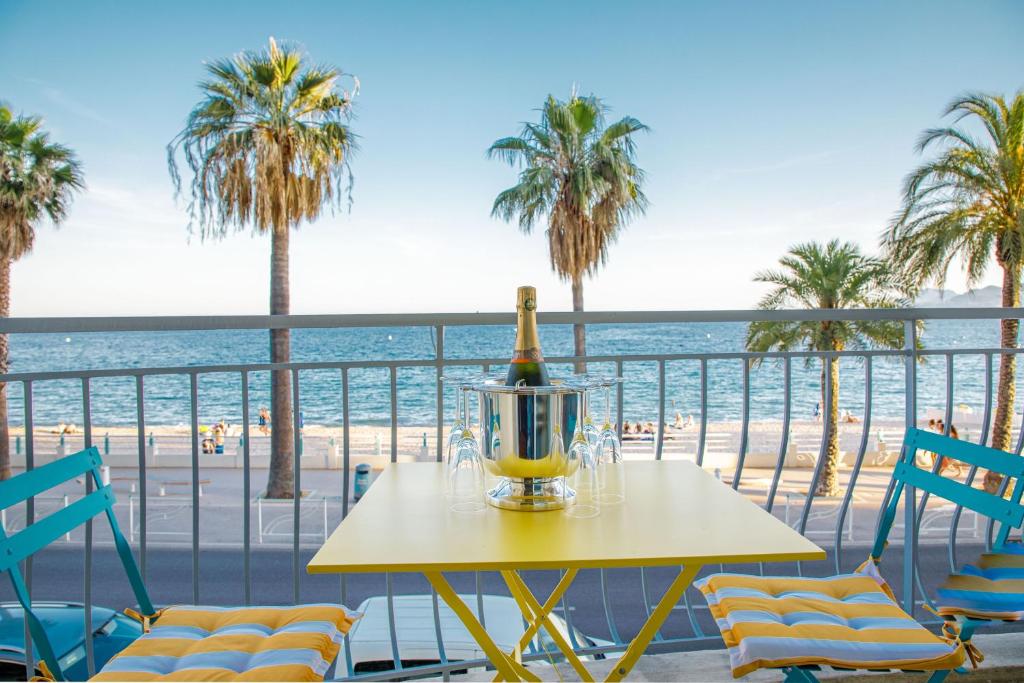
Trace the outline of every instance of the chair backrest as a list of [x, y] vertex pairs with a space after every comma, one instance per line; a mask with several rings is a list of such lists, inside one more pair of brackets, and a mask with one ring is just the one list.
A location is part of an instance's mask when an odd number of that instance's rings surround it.
[[[919, 429], [907, 429], [900, 458], [894, 466], [893, 481], [888, 497], [883, 501], [883, 513], [872, 554], [876, 558], [880, 557], [895, 517], [904, 489], [907, 485], [962, 506], [993, 519], [999, 526], [995, 541], [996, 547], [1004, 545], [1012, 528], [1020, 528], [1024, 520], [1024, 506], [1021, 501], [1024, 490], [1024, 457]], [[950, 458], [1001, 474], [1006, 480], [1003, 490], [1015, 479], [1015, 484], [1009, 498], [973, 487], [956, 479], [941, 476], [938, 471], [943, 458]], [[932, 471], [917, 467], [916, 456], [918, 450], [934, 453], [937, 459]]]
[[102, 461], [98, 450], [94, 447], [68, 456], [26, 472], [0, 483], [0, 508], [5, 510], [83, 475], [90, 477], [95, 489], [69, 505], [43, 517], [10, 536], [0, 529], [0, 571], [8, 572], [29, 626], [33, 642], [51, 674], [58, 680], [65, 680], [52, 647], [41, 623], [32, 610], [27, 589], [19, 563], [101, 513], [105, 513], [111, 528], [116, 548], [129, 579], [140, 609], [146, 615], [153, 614], [154, 610], [129, 546], [120, 529], [113, 510], [115, 498], [110, 486], [102, 484], [100, 469]]

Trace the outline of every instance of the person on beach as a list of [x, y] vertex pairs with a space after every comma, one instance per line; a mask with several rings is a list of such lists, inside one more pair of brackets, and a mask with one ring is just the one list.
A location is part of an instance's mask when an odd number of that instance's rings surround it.
[[672, 427], [675, 429], [680, 430], [684, 428], [685, 424], [681, 413], [677, 411], [675, 414], [675, 418]]
[[212, 429], [214, 444], [214, 452], [219, 455], [224, 453], [224, 439], [226, 428], [225, 422], [223, 420], [220, 422], [215, 424]]
[[632, 434], [632, 428], [629, 422], [625, 420], [623, 427], [623, 434], [625, 435]]
[[813, 416], [816, 421], [820, 421], [821, 417], [821, 405], [818, 401], [815, 406]]
[[258, 429], [265, 436], [270, 434], [270, 414], [267, 408], [265, 406], [260, 408], [258, 419]]
[[[953, 477], [959, 477], [962, 472], [962, 466], [960, 462], [947, 457], [942, 457], [937, 473], [941, 476], [947, 469], [951, 471]], [[928, 427], [930, 431], [934, 431], [940, 434], [945, 434], [945, 424], [942, 418], [936, 420], [930, 418]], [[958, 431], [954, 425], [950, 424], [949, 431], [949, 437], [955, 439], [959, 439]], [[932, 466], [934, 468], [938, 455], [933, 452], [927, 452]]]

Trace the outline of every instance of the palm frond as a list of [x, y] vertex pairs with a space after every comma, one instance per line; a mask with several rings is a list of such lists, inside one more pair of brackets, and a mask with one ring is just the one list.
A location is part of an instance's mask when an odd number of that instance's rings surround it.
[[620, 231], [634, 218], [646, 210], [648, 202], [642, 190], [644, 173], [636, 164], [633, 134], [648, 130], [637, 119], [626, 117], [606, 127], [604, 123], [607, 107], [595, 96], [581, 97], [574, 92], [568, 100], [561, 101], [550, 95], [544, 102], [539, 123], [525, 123], [519, 136], [500, 138], [486, 151], [489, 158], [497, 158], [521, 169], [518, 184], [498, 194], [491, 215], [507, 221], [516, 221], [523, 232], [529, 233], [542, 219], [547, 221], [546, 234], [552, 268], [563, 279], [575, 281], [587, 274], [592, 274], [607, 260], [609, 248], [616, 240]]
[[[969, 286], [978, 283], [993, 258], [1006, 270], [1019, 273], [1024, 263], [1024, 121], [1024, 91], [1019, 91], [1010, 103], [1000, 96], [969, 92], [952, 101], [944, 113], [953, 119], [953, 125], [926, 130], [919, 141], [918, 149], [922, 152], [941, 145], [937, 155], [910, 172], [904, 182], [902, 206], [881, 238], [886, 255], [901, 266], [903, 280], [918, 287], [932, 281], [942, 287], [948, 271], [956, 260], [962, 264]], [[958, 125], [969, 118], [982, 126], [988, 137], [984, 140], [977, 139]]]
[[[758, 304], [760, 309], [773, 310], [795, 306], [803, 308], [885, 308], [907, 305], [906, 294], [901, 282], [885, 260], [864, 255], [855, 244], [833, 240], [825, 244], [811, 242], [794, 245], [780, 260], [778, 269], [759, 271], [754, 280], [773, 286]], [[902, 340], [900, 326], [860, 324], [856, 321], [757, 321], [748, 326], [747, 347], [748, 351], [763, 352], [772, 350], [785, 351], [801, 348], [817, 351], [833, 351], [845, 348], [882, 347], [898, 347]]]
[[326, 207], [333, 211], [345, 200], [351, 206], [353, 181], [349, 161], [359, 145], [348, 124], [351, 116], [351, 95], [338, 86], [342, 71], [328, 65], [306, 65], [300, 49], [270, 39], [267, 50], [241, 53], [230, 60], [222, 60], [206, 65], [210, 79], [199, 85], [204, 96], [188, 115], [185, 126], [167, 147], [169, 171], [178, 191], [182, 185], [177, 161], [180, 154], [192, 175], [189, 209], [192, 226], [204, 237], [216, 237], [251, 225], [256, 231], [283, 230], [317, 218]]
[[0, 258], [16, 260], [31, 250], [34, 243], [35, 233], [40, 220], [47, 218], [57, 227], [64, 221], [74, 193], [82, 189], [84, 184], [81, 165], [74, 153], [66, 146], [51, 142], [48, 134], [42, 128], [42, 119], [30, 116], [15, 116], [7, 106], [0, 106]]

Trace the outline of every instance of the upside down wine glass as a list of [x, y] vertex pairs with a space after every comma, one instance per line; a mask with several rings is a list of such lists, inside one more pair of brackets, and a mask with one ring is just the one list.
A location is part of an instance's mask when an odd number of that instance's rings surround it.
[[461, 436], [447, 470], [447, 493], [452, 511], [463, 513], [481, 512], [485, 509], [484, 494], [484, 475], [480, 450], [475, 438], [469, 429], [463, 429]]
[[583, 420], [582, 433], [592, 452], [596, 455], [599, 444], [600, 438], [600, 433], [593, 421], [590, 411], [590, 404], [589, 391], [583, 392]]
[[455, 409], [455, 414], [446, 447], [446, 462], [451, 463], [457, 446], [462, 437], [466, 424], [463, 419], [463, 413], [462, 406], [465, 392], [456, 384]]
[[617, 432], [611, 421], [611, 388], [609, 384], [606, 388], [606, 414], [604, 423], [598, 439], [597, 458], [598, 502], [605, 505], [622, 503], [625, 498], [625, 475], [620, 442]]
[[575, 490], [575, 503], [566, 508], [566, 514], [571, 517], [582, 518], [596, 517], [600, 513], [597, 505], [598, 483], [597, 475], [593, 453], [582, 430], [578, 430], [575, 434], [567, 456], [569, 475], [567, 479], [568, 484]]

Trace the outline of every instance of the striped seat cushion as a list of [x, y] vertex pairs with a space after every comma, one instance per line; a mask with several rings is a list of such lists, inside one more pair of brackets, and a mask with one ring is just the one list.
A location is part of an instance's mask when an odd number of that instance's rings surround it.
[[874, 565], [869, 562], [856, 573], [824, 578], [762, 577], [733, 574], [715, 574], [695, 582], [706, 598], [729, 651], [733, 676], [739, 677], [757, 669], [804, 665], [828, 665], [846, 668], [944, 670], [960, 666], [964, 660], [963, 647], [943, 640], [920, 625], [899, 607]]
[[343, 634], [348, 632], [352, 620], [340, 605], [319, 604], [290, 607], [247, 607], [233, 608], [178, 606], [169, 608], [160, 615], [151, 630], [110, 660], [91, 681], [149, 681], [153, 680], [200, 681], [321, 681], [337, 654]]
[[965, 566], [960, 573], [951, 575], [937, 591], [938, 612], [944, 616], [963, 616], [971, 618], [1016, 621], [1024, 619], [1024, 550], [1021, 543], [1012, 543], [1000, 548], [1001, 552], [984, 553], [975, 564]]

